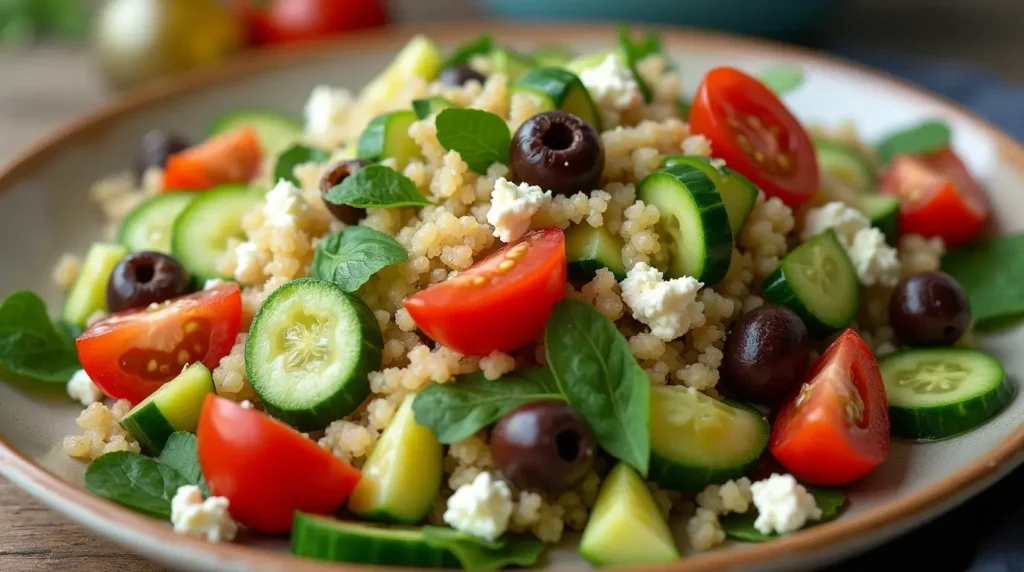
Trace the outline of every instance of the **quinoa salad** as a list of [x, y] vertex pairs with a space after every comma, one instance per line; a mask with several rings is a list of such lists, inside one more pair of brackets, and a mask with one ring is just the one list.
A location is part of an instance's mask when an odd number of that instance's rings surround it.
[[446, 53], [422, 35], [411, 40], [380, 75], [359, 91], [320, 85], [309, 94], [304, 123], [272, 111], [246, 109], [223, 116], [203, 141], [156, 129], [142, 139], [134, 168], [95, 183], [91, 193], [109, 221], [107, 237], [56, 262], [53, 278], [68, 294], [56, 320], [32, 292], [16, 292], [3, 301], [0, 318], [37, 337], [31, 357], [0, 360], [10, 373], [65, 387], [85, 408], [61, 448], [86, 466], [85, 485], [91, 492], [170, 524], [178, 534], [231, 543], [239, 533], [288, 535], [295, 556], [339, 562], [489, 570], [543, 563], [545, 548], [571, 537], [582, 558], [596, 566], [668, 562], [733, 541], [763, 542], [841, 517], [849, 502], [842, 490], [885, 463], [891, 438], [930, 441], [968, 432], [997, 414], [1014, 395], [999, 361], [972, 346], [972, 300], [946, 250], [978, 241], [990, 209], [982, 188], [951, 148], [949, 126], [935, 121], [905, 128], [870, 145], [849, 126], [827, 130], [802, 126], [782, 100], [801, 71], [714, 68], [689, 95], [655, 34], [632, 38], [624, 29], [608, 49], [582, 55], [555, 47], [520, 53], [485, 35]]

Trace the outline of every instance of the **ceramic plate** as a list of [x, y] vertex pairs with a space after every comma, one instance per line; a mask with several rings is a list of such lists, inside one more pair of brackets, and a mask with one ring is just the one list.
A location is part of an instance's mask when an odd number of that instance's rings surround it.
[[[128, 166], [140, 135], [152, 127], [179, 129], [197, 139], [220, 113], [242, 106], [265, 106], [298, 115], [312, 87], [322, 83], [358, 89], [382, 68], [415, 30], [394, 30], [347, 38], [339, 43], [261, 54], [130, 96], [84, 118], [29, 151], [0, 174], [0, 295], [23, 287], [43, 292], [52, 305], [60, 298], [49, 282], [49, 269], [60, 253], [71, 250], [83, 254], [90, 240], [100, 235], [101, 215], [86, 196], [90, 182]], [[838, 520], [769, 543], [730, 546], [714, 552], [686, 557], [664, 569], [695, 571], [729, 568], [794, 570], [820, 566], [869, 548], [920, 524], [974, 495], [1024, 461], [1024, 398], [1018, 398], [994, 420], [964, 436], [933, 444], [894, 443], [888, 461], [878, 470], [848, 490], [851, 508]], [[1024, 207], [1024, 149], [995, 128], [950, 103], [883, 75], [817, 54], [769, 43], [689, 31], [665, 30], [665, 46], [682, 71], [686, 89], [691, 93], [707, 68], [727, 63], [753, 72], [784, 62], [804, 69], [806, 84], [785, 98], [798, 117], [808, 123], [835, 124], [852, 119], [863, 136], [872, 141], [889, 129], [929, 117], [941, 117], [953, 126], [955, 149], [987, 183], [999, 225], [1006, 231], [1024, 231]], [[145, 518], [86, 493], [82, 488], [83, 466], [67, 457], [58, 444], [64, 435], [77, 432], [73, 419], [80, 410], [59, 389], [47, 395], [28, 387], [0, 383], [0, 472], [55, 509], [131, 549], [175, 568], [210, 570], [288, 569], [292, 571], [337, 568], [289, 558], [284, 540], [242, 539], [240, 544], [213, 545], [175, 535], [168, 524]], [[565, 44], [581, 51], [610, 46], [616, 36], [610, 27], [524, 27], [488, 25], [498, 40], [523, 48], [544, 44]], [[1016, 384], [1024, 377], [1024, 327], [980, 340], [981, 347], [1000, 357]], [[481, 28], [463, 26], [420, 29], [447, 47], [475, 36]], [[547, 566], [581, 567], [572, 545], [551, 554]]]

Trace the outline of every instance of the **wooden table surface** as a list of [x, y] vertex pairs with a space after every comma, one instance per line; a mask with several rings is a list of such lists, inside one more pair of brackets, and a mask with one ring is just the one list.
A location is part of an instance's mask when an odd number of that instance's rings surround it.
[[[823, 28], [819, 36], [838, 43], [856, 43], [961, 61], [988, 69], [1008, 79], [1024, 81], [1024, 66], [1020, 66], [1020, 54], [1024, 52], [1024, 37], [1019, 30], [1024, 21], [1024, 2], [1001, 0], [899, 0], [851, 0], [838, 18]], [[88, 111], [111, 97], [87, 53], [80, 49], [47, 45], [16, 53], [0, 52], [0, 164], [19, 150], [69, 119]], [[54, 513], [6, 481], [0, 480], [0, 572], [71, 570], [78, 572], [106, 572], [112, 570], [152, 571], [163, 570]], [[401, 21], [424, 21], [451, 18], [468, 19], [480, 14], [470, 0], [395, 0], [396, 14]]]

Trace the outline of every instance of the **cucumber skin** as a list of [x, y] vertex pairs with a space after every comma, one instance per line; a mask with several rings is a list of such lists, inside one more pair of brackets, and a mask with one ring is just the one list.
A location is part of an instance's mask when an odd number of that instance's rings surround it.
[[121, 420], [119, 424], [138, 441], [143, 452], [152, 455], [159, 454], [169, 437], [176, 431], [166, 419], [155, 403], [149, 402], [142, 408]]
[[[330, 521], [328, 518], [296, 512], [291, 535], [290, 545], [292, 554], [303, 557], [329, 561], [390, 566], [406, 566], [432, 568], [461, 568], [459, 561], [447, 550], [432, 547], [423, 540], [421, 544], [413, 540], [389, 538], [362, 534], [355, 528], [346, 530], [341, 527], [333, 528], [319, 520]], [[385, 535], [388, 529], [375, 529], [365, 527]]]
[[586, 260], [569, 261], [567, 266], [569, 278], [574, 281], [585, 282], [592, 281], [598, 270], [605, 269], [611, 271], [617, 281], [620, 282], [626, 278], [626, 274], [618, 270], [610, 268], [596, 260], [590, 259]]
[[[122, 222], [118, 230], [116, 241], [130, 251], [135, 252], [146, 250], [154, 250], [167, 254], [171, 254], [170, 243], [172, 238], [168, 235], [168, 246], [166, 250], [142, 247], [142, 245], [132, 244], [130, 240], [132, 228], [135, 224], [137, 219], [148, 213], [152, 209], [158, 208], [162, 203], [180, 200], [185, 201], [177, 211], [175, 217], [182, 212], [195, 197], [196, 193], [188, 191], [170, 191], [148, 198], [129, 213]], [[168, 226], [168, 233], [173, 229], [173, 220]]]
[[[721, 194], [725, 190], [735, 187], [739, 187], [749, 192], [742, 207], [742, 212], [736, 212], [736, 220], [731, 216], [729, 217], [734, 239], [738, 238], [756, 205], [759, 191], [751, 181], [741, 174], [725, 166], [720, 170], [712, 166], [709, 159], [702, 157], [679, 155], [666, 156], [663, 162], [664, 167], [671, 167], [679, 164], [692, 166], [704, 172], [715, 184]], [[727, 202], [723, 193], [723, 203], [726, 207], [727, 214], [730, 214]], [[729, 180], [735, 180], [735, 183], [729, 184]], [[738, 191], [727, 191], [734, 194]]]
[[[385, 158], [394, 157], [398, 162], [399, 169], [403, 168], [409, 159], [417, 157], [397, 157], [391, 148], [393, 143], [392, 138], [397, 137], [391, 126], [392, 122], [402, 120], [402, 115], [408, 114], [412, 119], [417, 120], [416, 112], [409, 110], [391, 112], [380, 115], [371, 120], [358, 139], [357, 148], [357, 158], [373, 162], [377, 162]], [[398, 137], [411, 138], [407, 131], [397, 134]]]
[[561, 109], [565, 100], [574, 89], [581, 90], [581, 93], [587, 97], [590, 117], [579, 117], [585, 121], [590, 122], [599, 134], [602, 130], [600, 113], [582, 82], [576, 74], [566, 69], [551, 67], [547, 68], [541, 67], [532, 69], [511, 86], [512, 91], [523, 91], [545, 95], [550, 99], [557, 109]]

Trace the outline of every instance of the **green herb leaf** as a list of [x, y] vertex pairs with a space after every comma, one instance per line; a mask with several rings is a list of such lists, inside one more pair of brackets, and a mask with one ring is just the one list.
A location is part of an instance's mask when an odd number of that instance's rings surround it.
[[449, 57], [443, 63], [442, 68], [456, 67], [468, 64], [472, 57], [478, 55], [484, 55], [489, 53], [494, 49], [495, 45], [492, 36], [488, 34], [482, 34], [474, 40], [463, 44], [457, 47]]
[[373, 275], [384, 267], [404, 262], [409, 258], [405, 248], [390, 236], [365, 226], [352, 226], [335, 233], [320, 242], [316, 248], [311, 269], [311, 277], [335, 283], [347, 292], [353, 292], [367, 282]]
[[531, 368], [513, 371], [495, 380], [489, 380], [480, 372], [457, 376], [453, 382], [442, 384], [429, 384], [418, 393], [412, 406], [418, 423], [431, 429], [441, 443], [451, 444], [462, 441], [495, 422], [511, 410], [527, 403], [548, 400], [565, 400], [550, 372], [543, 368]]
[[[761, 542], [771, 540], [780, 536], [776, 534], [765, 534], [759, 531], [754, 525], [758, 515], [756, 508], [751, 508], [747, 513], [737, 514], [731, 514], [721, 517], [720, 521], [723, 529], [728, 537], [735, 540], [750, 542]], [[814, 496], [818, 507], [822, 512], [822, 518], [818, 520], [809, 520], [806, 527], [810, 527], [836, 519], [846, 501], [845, 495], [840, 491], [824, 489], [807, 488]]]
[[507, 125], [503, 119], [495, 114], [476, 109], [463, 109], [449, 108], [440, 112], [436, 119], [437, 138], [445, 149], [458, 151], [462, 158], [473, 171], [484, 175], [493, 163], [508, 164], [511, 141], [511, 134]]
[[199, 465], [197, 449], [197, 439], [194, 434], [182, 431], [178, 431], [171, 434], [158, 458], [159, 462], [177, 471], [191, 484], [199, 486], [203, 491], [205, 495], [209, 496], [210, 492]]
[[83, 0], [30, 0], [36, 20], [47, 31], [74, 39], [83, 39], [88, 36], [89, 24], [89, 14]]
[[660, 37], [655, 34], [648, 34], [642, 43], [634, 44], [625, 25], [618, 25], [618, 45], [626, 66], [630, 69], [646, 102], [650, 102], [653, 96], [651, 88], [638, 72], [637, 63], [648, 55], [660, 52]]
[[798, 67], [790, 65], [782, 64], [767, 69], [758, 74], [757, 78], [767, 87], [778, 96], [782, 96], [798, 88], [804, 81], [805, 76], [803, 70]]
[[348, 205], [359, 208], [391, 208], [413, 206], [426, 206], [432, 204], [419, 191], [414, 183], [403, 174], [383, 165], [370, 165], [358, 170], [329, 191], [326, 198], [331, 203]]
[[422, 530], [426, 542], [433, 547], [447, 550], [455, 556], [466, 571], [488, 571], [499, 570], [509, 566], [531, 566], [537, 562], [544, 550], [544, 544], [535, 537], [518, 534], [507, 534], [497, 541], [491, 543], [466, 533], [443, 527], [425, 526]]
[[1014, 234], [976, 242], [956, 249], [946, 255], [942, 261], [943, 270], [957, 280], [967, 293], [976, 328], [980, 330], [996, 330], [1009, 326], [1024, 317], [1024, 278], [1024, 234]]
[[634, 357], [627, 342], [613, 322], [585, 302], [567, 300], [559, 303], [548, 321], [544, 337], [547, 362], [561, 391], [590, 424], [600, 445], [612, 455], [630, 465], [643, 475], [647, 474], [650, 452], [649, 419], [649, 380]]
[[71, 330], [65, 326], [55, 327], [48, 316], [45, 304], [35, 293], [20, 290], [8, 296], [0, 306], [0, 365], [13, 374], [41, 382], [64, 383], [81, 367]]
[[900, 131], [887, 135], [878, 146], [877, 150], [880, 163], [887, 164], [899, 154], [909, 154], [914, 155], [925, 154], [939, 150], [949, 145], [951, 138], [951, 130], [948, 124], [940, 120], [930, 120]]
[[150, 516], [167, 520], [171, 515], [171, 502], [179, 487], [190, 484], [184, 476], [173, 468], [156, 460], [136, 453], [123, 451], [104, 454], [90, 463], [85, 472], [85, 486], [90, 492], [128, 508]]
[[320, 163], [325, 162], [331, 155], [321, 149], [300, 144], [295, 144], [280, 154], [275, 165], [273, 173], [273, 180], [276, 181], [283, 179], [287, 180], [296, 185], [300, 185], [299, 180], [295, 177], [294, 172], [295, 167], [301, 164], [313, 162]]

